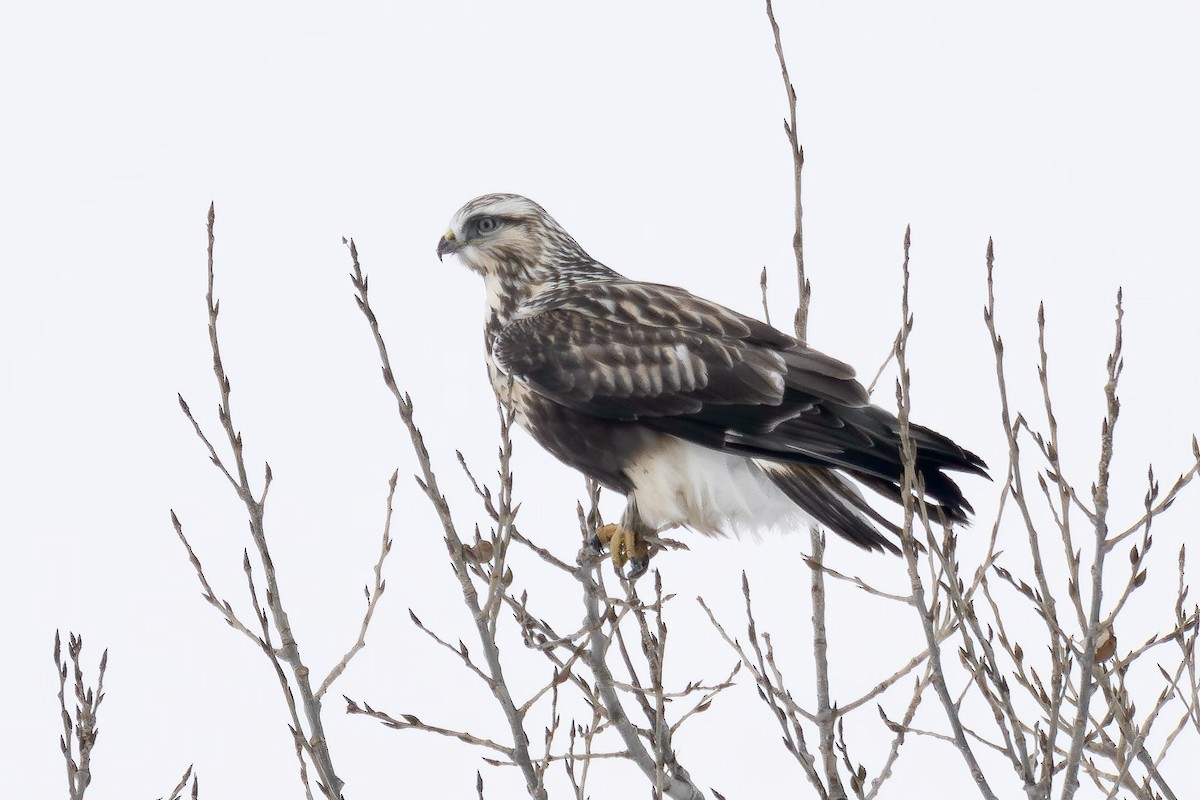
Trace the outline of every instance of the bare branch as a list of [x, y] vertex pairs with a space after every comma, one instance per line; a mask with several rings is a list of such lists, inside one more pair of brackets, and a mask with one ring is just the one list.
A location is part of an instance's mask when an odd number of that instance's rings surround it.
[[597, 690], [611, 721], [621, 736], [632, 760], [648, 779], [660, 783], [661, 795], [688, 800], [701, 800], [703, 796], [683, 767], [673, 760], [665, 764], [665, 772], [660, 773], [659, 764], [644, 745], [635, 726], [630, 722], [618, 697], [611, 672], [606, 664], [606, 653], [611, 639], [602, 633], [600, 606], [602, 591], [594, 575], [598, 573], [601, 563], [598, 556], [586, 546], [581, 552], [580, 562], [575, 574], [584, 589], [584, 601], [590, 633], [591, 644], [588, 653], [588, 664], [596, 678]]
[[909, 376], [905, 356], [912, 320], [908, 306], [910, 230], [906, 229], [904, 243], [902, 315], [901, 333], [897, 349], [897, 362], [900, 374], [897, 384], [898, 417], [904, 467], [902, 490], [904, 513], [901, 541], [913, 591], [913, 600], [924, 629], [929, 650], [933, 684], [941, 701], [952, 730], [955, 745], [963, 757], [982, 796], [988, 800], [995, 800], [995, 795], [966, 737], [957, 705], [950, 696], [943, 670], [940, 646], [934, 630], [932, 610], [926, 605], [925, 590], [918, 571], [918, 551], [913, 532], [913, 522], [918, 486], [915, 467], [916, 459], [915, 446], [910, 436], [909, 415], [911, 400], [909, 389]]
[[1080, 690], [1077, 705], [1077, 719], [1073, 729], [1071, 748], [1064, 767], [1063, 800], [1069, 800], [1078, 789], [1078, 771], [1087, 729], [1086, 721], [1092, 695], [1095, 689], [1095, 660], [1097, 640], [1101, 632], [1100, 621], [1103, 586], [1103, 570], [1108, 532], [1109, 483], [1115, 427], [1119, 413], [1117, 386], [1123, 366], [1122, 347], [1122, 323], [1123, 317], [1122, 294], [1119, 289], [1116, 304], [1115, 339], [1113, 349], [1107, 360], [1108, 380], [1104, 388], [1107, 411], [1101, 430], [1101, 451], [1097, 482], [1093, 486], [1092, 492], [1095, 509], [1095, 544], [1091, 572], [1092, 582], [1090, 604], [1083, 655], [1079, 663], [1080, 675]]
[[813, 650], [815, 668], [817, 703], [816, 717], [819, 734], [819, 748], [822, 758], [826, 782], [830, 795], [835, 798], [845, 796], [845, 790], [842, 784], [834, 748], [836, 718], [831, 703], [829, 681], [829, 665], [825, 599], [824, 571], [811, 565], [822, 565], [825, 549], [825, 534], [814, 525], [809, 531], [812, 547], [812, 555], [808, 560], [810, 564], [810, 589], [812, 601]]
[[81, 661], [83, 637], [69, 632], [68, 651], [73, 676], [74, 714], [69, 711], [66, 699], [67, 690], [68, 664], [62, 657], [60, 632], [56, 630], [53, 653], [55, 665], [59, 678], [59, 690], [58, 695], [63, 733], [60, 739], [60, 748], [65, 762], [70, 800], [83, 800], [86, 791], [92, 780], [91, 758], [98, 736], [97, 717], [98, 709], [104, 698], [103, 684], [107, 665], [107, 650], [101, 655], [95, 687], [87, 685]]
[[[522, 718], [507, 686], [491, 619], [481, 604], [464, 555], [464, 546], [453, 521], [448, 503], [440, 490], [422, 434], [415, 422], [413, 403], [408, 395], [401, 392], [396, 382], [386, 344], [368, 296], [369, 283], [361, 268], [355, 243], [350, 239], [347, 244], [352, 263], [351, 281], [357, 293], [356, 302], [366, 319], [377, 347], [382, 366], [384, 383], [395, 398], [400, 417], [409, 434], [421, 472], [417, 482], [437, 513], [442, 524], [448, 553], [466, 605], [476, 626], [490, 678], [490, 687], [508, 722], [513, 740], [513, 759], [520, 767], [532, 796], [544, 800], [546, 793], [529, 752], [527, 735], [524, 729]], [[505, 573], [499, 573], [498, 579], [503, 581]], [[495, 590], [489, 587], [489, 600]]]
[[186, 789], [188, 782], [191, 781], [192, 785], [191, 797], [195, 800], [198, 796], [198, 776], [194, 775], [193, 769], [194, 765], [189, 765], [176, 785], [168, 796], [169, 800], [182, 800], [183, 793]]
[[328, 689], [344, 671], [356, 654], [366, 646], [366, 635], [378, 603], [386, 588], [386, 582], [382, 576], [383, 565], [392, 548], [393, 542], [390, 535], [391, 524], [393, 515], [393, 502], [398, 479], [398, 469], [389, 478], [389, 488], [386, 503], [386, 510], [379, 556], [373, 568], [374, 584], [370, 589], [365, 589], [367, 604], [356, 641], [329, 673], [323, 681], [315, 696], [319, 701]]
[[476, 736], [467, 732], [450, 729], [425, 723], [414, 715], [404, 714], [398, 719], [382, 711], [376, 710], [366, 703], [360, 704], [346, 696], [346, 713], [351, 714], [368, 716], [379, 721], [388, 727], [397, 730], [419, 730], [459, 740], [469, 744], [486, 748], [502, 754], [516, 763], [514, 757], [515, 753], [514, 749], [500, 744], [492, 740]]
[[798, 141], [797, 124], [797, 96], [789, 75], [781, 39], [781, 31], [775, 17], [771, 0], [767, 0], [766, 8], [774, 39], [776, 51], [787, 96], [788, 106], [788, 118], [783, 122], [792, 155], [794, 172], [794, 190], [795, 228], [793, 236], [793, 248], [795, 256], [799, 298], [794, 321], [795, 334], [800, 341], [806, 341], [809, 309], [811, 301], [811, 284], [806, 275], [804, 257], [803, 234], [802, 176], [804, 162], [804, 152]]
[[[227, 468], [181, 397], [181, 408], [210, 452], [210, 458], [231, 484], [246, 508], [250, 525], [250, 533], [262, 565], [267, 585], [267, 603], [272, 623], [280, 638], [280, 646], [277, 652], [271, 648], [265, 635], [256, 641], [275, 663], [285, 697], [291, 705], [293, 700], [290, 680], [295, 682], [308, 725], [307, 733], [294, 732], [305, 741], [304, 749], [313, 759], [319, 775], [322, 791], [330, 798], [340, 798], [343, 782], [335, 772], [323, 728], [320, 703], [312, 691], [308, 667], [304, 664], [284, 606], [266, 538], [264, 522], [265, 500], [271, 480], [270, 466], [266, 464], [264, 486], [259, 500], [251, 487], [245, 460], [243, 438], [234, 425], [231, 408], [231, 384], [223, 366], [217, 326], [219, 303], [215, 298], [214, 285], [215, 209], [210, 205], [207, 223], [207, 287], [208, 333], [219, 397], [218, 418], [232, 453], [234, 471]], [[177, 533], [183, 541], [206, 593], [206, 599], [236, 628], [248, 633], [244, 626], [239, 626], [229, 604], [219, 603], [203, 576], [198, 560], [183, 535], [177, 519], [173, 519]], [[290, 678], [284, 676], [277, 663], [278, 657], [287, 662], [291, 670]], [[256, 608], [256, 614], [266, 631], [266, 615]], [[250, 574], [248, 559], [244, 566], [249, 580]], [[302, 776], [305, 769], [301, 758]], [[257, 607], [257, 597], [252, 596]]]

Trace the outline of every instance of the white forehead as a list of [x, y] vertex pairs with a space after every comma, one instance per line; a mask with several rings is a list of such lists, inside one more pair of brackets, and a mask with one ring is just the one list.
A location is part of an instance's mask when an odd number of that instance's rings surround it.
[[527, 198], [513, 194], [488, 194], [475, 198], [463, 206], [454, 216], [451, 221], [451, 229], [458, 231], [467, 219], [481, 214], [513, 217], [544, 216], [545, 212], [540, 206]]

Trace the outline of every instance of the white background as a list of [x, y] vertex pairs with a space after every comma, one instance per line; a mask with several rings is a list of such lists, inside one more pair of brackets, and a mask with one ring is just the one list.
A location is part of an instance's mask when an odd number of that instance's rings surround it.
[[[267, 661], [207, 608], [167, 516], [175, 508], [221, 594], [244, 608], [241, 550], [250, 544], [238, 504], [177, 409], [179, 390], [215, 436], [218, 432], [203, 305], [206, 207], [215, 200], [221, 328], [237, 418], [255, 469], [274, 467], [267, 528], [304, 655], [321, 676], [353, 640], [379, 538], [387, 476], [399, 466], [402, 485], [388, 588], [367, 648], [331, 693], [326, 729], [349, 796], [473, 796], [476, 769], [483, 769], [489, 797], [525, 797], [516, 771], [487, 767], [467, 745], [340, 715], [340, 694], [503, 741], [507, 731], [488, 692], [409, 624], [408, 607], [452, 641], [474, 636], [430, 510], [408, 478], [416, 465], [380, 379], [375, 351], [352, 299], [342, 235], [356, 237], [395, 361], [464, 532], [483, 519], [452, 457], [459, 447], [483, 477], [494, 472], [495, 415], [481, 360], [482, 291], [474, 275], [433, 255], [436, 240], [459, 205], [481, 192], [516, 191], [540, 201], [594, 256], [630, 276], [677, 284], [757, 315], [759, 270], [771, 270], [774, 320], [787, 326], [796, 297], [791, 258], [791, 166], [780, 123], [786, 104], [761, 3], [606, 3], [602, 11], [564, 3], [121, 3], [11, 4], [0, 27], [0, 610], [1, 618], [0, 797], [64, 797], [51, 645], [55, 628], [84, 633], [88, 665], [110, 648], [92, 798], [158, 797], [194, 762], [207, 798], [300, 797], [281, 698]], [[1189, 439], [1199, 424], [1200, 13], [1194, 3], [782, 4], [778, 11], [802, 109], [808, 266], [815, 287], [810, 341], [872, 376], [898, 326], [899, 249], [905, 225], [913, 225], [914, 415], [979, 452], [1002, 478], [1004, 455], [992, 360], [982, 320], [986, 239], [996, 238], [998, 295], [1016, 405], [1039, 420], [1034, 317], [1044, 299], [1066, 465], [1082, 491], [1093, 481], [1115, 291], [1126, 290], [1126, 365], [1113, 498], [1117, 523], [1137, 515], [1150, 461], [1166, 483], [1191, 464]], [[738, 629], [741, 572], [746, 569], [797, 696], [809, 700], [809, 607], [800, 536], [752, 542], [692, 540], [692, 549], [657, 561], [674, 593], [669, 666], [676, 681], [720, 678], [735, 662], [692, 600], [701, 592]], [[795, 796], [803, 774], [779, 746], [774, 720], [744, 683], [687, 726], [676, 744], [697, 782], [736, 798]], [[835, 697], [853, 698], [920, 649], [916, 617], [831, 589]], [[517, 490], [524, 530], [568, 558], [578, 545], [573, 509], [583, 481], [519, 436]], [[919, 741], [900, 763], [890, 797], [952, 795], [970, 779], [947, 746]], [[1167, 620], [1175, 547], [1194, 532], [1199, 503], [1186, 496], [1160, 530], [1162, 564], [1136, 614]], [[577, 587], [527, 564], [517, 571], [541, 609], [566, 631], [581, 619]], [[900, 562], [833, 543], [830, 564], [900, 590]], [[630, 765], [606, 765], [592, 779], [594, 798], [646, 792]], [[847, 734], [872, 772], [882, 755], [879, 720], [869, 708]], [[984, 521], [964, 538], [985, 537], [1001, 482], [964, 481]], [[513, 680], [527, 691], [548, 675], [511, 637], [504, 654], [531, 669]], [[1018, 554], [1024, 534], [1009, 520], [1001, 534]], [[894, 370], [876, 398], [889, 404]], [[925, 726], [941, 724], [931, 697]], [[1186, 771], [1188, 752], [1167, 765]]]

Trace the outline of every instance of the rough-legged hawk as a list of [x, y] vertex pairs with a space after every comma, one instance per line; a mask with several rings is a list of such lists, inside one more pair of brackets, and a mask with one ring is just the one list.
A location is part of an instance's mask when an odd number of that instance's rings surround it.
[[[634, 571], [645, 569], [641, 539], [677, 524], [710, 535], [774, 527], [804, 528], [813, 520], [865, 549], [898, 550], [879, 528], [898, 534], [898, 528], [869, 505], [848, 477], [900, 503], [902, 471], [898, 422], [894, 414], [872, 405], [852, 368], [763, 323], [675, 287], [630, 280], [596, 261], [538, 204], [515, 194], [490, 194], [472, 200], [456, 213], [436, 249], [439, 258], [451, 252], [484, 278], [487, 298], [486, 343], [488, 368], [494, 388], [512, 403], [518, 422], [555, 457], [626, 497], [628, 503], [612, 549], [619, 566], [627, 552], [635, 556]], [[981, 459], [934, 431], [915, 425], [910, 427], [927, 498], [949, 521], [962, 522], [972, 509], [946, 469], [986, 475]]]

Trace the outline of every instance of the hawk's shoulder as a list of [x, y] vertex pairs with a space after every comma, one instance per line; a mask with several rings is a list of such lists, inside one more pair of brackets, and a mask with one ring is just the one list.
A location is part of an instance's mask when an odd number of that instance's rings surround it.
[[630, 326], [677, 329], [753, 342], [779, 349], [787, 349], [797, 345], [795, 339], [764, 323], [697, 296], [679, 287], [631, 280], [616, 275], [615, 279], [578, 281], [541, 292], [518, 311], [517, 318], [533, 316], [551, 310], [572, 311], [591, 318]]

